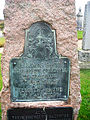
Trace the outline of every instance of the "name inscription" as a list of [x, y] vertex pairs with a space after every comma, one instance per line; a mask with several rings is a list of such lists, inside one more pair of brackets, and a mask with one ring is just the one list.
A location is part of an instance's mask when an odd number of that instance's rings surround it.
[[43, 108], [32, 108], [34, 109], [30, 108], [21, 108], [9, 109], [7, 112], [7, 116], [8, 120], [73, 120], [73, 108], [69, 107], [59, 107], [57, 108], [45, 108], [43, 111]]

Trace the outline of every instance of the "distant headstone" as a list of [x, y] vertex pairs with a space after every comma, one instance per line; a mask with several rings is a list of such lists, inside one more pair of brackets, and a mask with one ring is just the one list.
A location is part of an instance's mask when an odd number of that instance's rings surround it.
[[38, 23], [34, 23], [26, 32], [26, 39], [24, 53], [20, 58], [13, 58], [10, 63], [10, 71], [11, 91], [11, 97], [12, 101], [36, 101], [57, 100], [67, 100], [69, 95], [69, 84], [70, 62], [68, 58], [64, 57], [59, 57], [59, 56], [56, 51], [56, 44], [55, 35], [55, 31], [52, 31], [52, 30], [49, 25], [44, 22], [36, 22]]
[[78, 53], [78, 55], [79, 61], [84, 62], [90, 62], [90, 51], [79, 50]]
[[90, 0], [85, 6], [84, 20], [84, 28], [83, 41], [83, 50], [90, 50]]
[[81, 8], [79, 8], [79, 11], [77, 15], [77, 30], [79, 30], [79, 31], [83, 29], [83, 27], [82, 24], [83, 26], [82, 22], [83, 14], [82, 16]]

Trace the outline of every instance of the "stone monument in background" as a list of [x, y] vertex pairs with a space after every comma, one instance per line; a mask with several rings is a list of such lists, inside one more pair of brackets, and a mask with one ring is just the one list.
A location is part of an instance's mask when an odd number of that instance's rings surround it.
[[86, 69], [90, 69], [90, 2], [89, 0], [85, 6], [84, 19], [84, 27], [83, 31], [84, 29], [83, 35], [82, 48], [82, 50], [79, 50], [79, 59], [80, 63], [79, 61], [80, 65], [80, 68]]
[[66, 120], [64, 119], [71, 120], [76, 120], [79, 112], [81, 99], [80, 90], [80, 79], [78, 62], [77, 39], [76, 27], [75, 6], [75, 1], [73, 0], [58, 0], [6, 0], [4, 12], [5, 18], [5, 33], [6, 41], [2, 58], [2, 70], [3, 84], [3, 88], [1, 92], [2, 114], [2, 120], [55, 120], [59, 119]]
[[83, 50], [90, 50], [90, 0], [85, 6], [84, 20], [84, 28], [83, 41]]
[[81, 31], [82, 29], [83, 31], [83, 16], [81, 10], [81, 8], [79, 8], [79, 11], [77, 15], [77, 30]]

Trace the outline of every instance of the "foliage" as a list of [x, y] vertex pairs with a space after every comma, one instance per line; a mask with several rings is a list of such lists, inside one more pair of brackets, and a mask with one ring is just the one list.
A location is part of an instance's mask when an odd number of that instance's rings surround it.
[[6, 38], [2, 37], [0, 39], [0, 47], [3, 47], [5, 43], [5, 39]]
[[90, 118], [90, 70], [81, 70], [80, 73], [81, 87], [81, 92], [82, 100], [79, 113], [78, 120], [89, 120]]
[[4, 22], [0, 23], [0, 27], [3, 31], [4, 26]]
[[83, 31], [79, 31], [78, 29], [77, 34], [77, 38], [79, 39], [83, 39]]

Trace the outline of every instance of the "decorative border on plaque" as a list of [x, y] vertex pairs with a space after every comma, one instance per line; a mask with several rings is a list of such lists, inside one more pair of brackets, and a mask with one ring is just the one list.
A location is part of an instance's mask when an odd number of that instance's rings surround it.
[[56, 50], [56, 40], [55, 31], [51, 29], [50, 25], [49, 25], [45, 22], [37, 22], [33, 24], [32, 24], [30, 28], [27, 30], [26, 31], [25, 45], [24, 52], [21, 57], [17, 58], [13, 58], [10, 62], [10, 75], [11, 95], [11, 100], [14, 102], [25, 102], [44, 101], [52, 101], [67, 100], [69, 95], [69, 89], [70, 69], [70, 60], [66, 57], [62, 57], [59, 55], [58, 54]]

